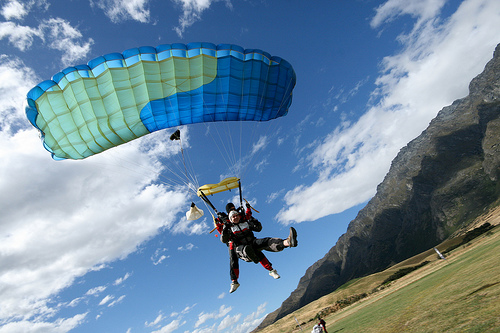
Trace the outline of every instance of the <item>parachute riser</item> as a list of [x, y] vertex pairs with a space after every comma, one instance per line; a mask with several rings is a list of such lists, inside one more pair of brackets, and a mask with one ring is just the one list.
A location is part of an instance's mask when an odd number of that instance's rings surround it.
[[240, 200], [240, 207], [243, 207], [243, 199], [242, 194], [241, 183], [242, 182], [238, 181], [238, 185]]
[[203, 192], [202, 190], [199, 190], [200, 195], [201, 194], [200, 198], [201, 197], [203, 201], [207, 204], [214, 210], [217, 215], [218, 211], [208, 198]]

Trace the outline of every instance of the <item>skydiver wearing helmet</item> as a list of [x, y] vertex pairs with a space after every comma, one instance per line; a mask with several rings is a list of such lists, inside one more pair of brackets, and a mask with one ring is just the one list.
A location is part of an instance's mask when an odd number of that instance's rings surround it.
[[[231, 284], [230, 293], [234, 293], [240, 285], [238, 282], [239, 272], [239, 257], [236, 251], [236, 247], [233, 241], [228, 241], [227, 245], [229, 249], [230, 271]], [[231, 201], [226, 206], [226, 210], [228, 214], [232, 211], [236, 211], [240, 213], [240, 221], [248, 221], [252, 217], [252, 213], [250, 205], [247, 202], [245, 214], [241, 206], [237, 209]], [[262, 265], [262, 266], [268, 270], [270, 266], [272, 271], [271, 265], [264, 254], [263, 259], [259, 261]], [[224, 224], [221, 224], [219, 229], [218, 229], [221, 234]]]
[[[251, 216], [250, 207], [247, 206], [247, 211], [245, 215], [237, 211], [231, 202], [225, 207], [229, 214], [229, 223], [224, 223], [222, 230], [218, 228], [221, 233], [221, 241], [229, 246], [231, 285], [230, 293], [234, 292], [241, 285], [238, 283], [239, 269], [238, 258], [242, 259], [248, 262], [261, 263], [263, 267], [267, 269], [272, 277], [276, 279], [280, 278], [280, 276], [262, 252], [262, 250], [273, 252], [279, 252], [288, 247], [296, 247], [298, 243], [296, 230], [291, 226], [289, 236], [285, 239], [274, 238], [268, 237], [259, 239], [254, 236], [253, 231], [259, 232], [263, 229], [261, 223], [256, 219]], [[222, 214], [219, 218], [223, 220]]]
[[[230, 272], [231, 283], [230, 294], [237, 290], [240, 285], [238, 282], [239, 272], [239, 267], [238, 256], [236, 252], [236, 247], [232, 241], [230, 241], [226, 244], [229, 250]], [[239, 206], [238, 211], [236, 208], [232, 202], [229, 202], [226, 206], [226, 210], [228, 214], [232, 211], [237, 211], [239, 212], [244, 220], [249, 220], [252, 215], [252, 212], [249, 204], [247, 202], [247, 208], [245, 214], [243, 214], [243, 208]], [[221, 235], [224, 225], [225, 224], [229, 223], [228, 215], [220, 211], [216, 220], [216, 228]], [[265, 267], [265, 260], [260, 263]]]

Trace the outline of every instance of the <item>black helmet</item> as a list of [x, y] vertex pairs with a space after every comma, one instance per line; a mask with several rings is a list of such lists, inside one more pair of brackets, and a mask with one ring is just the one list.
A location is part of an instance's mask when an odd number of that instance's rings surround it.
[[229, 214], [230, 211], [236, 209], [233, 203], [229, 202], [226, 206], [226, 212]]

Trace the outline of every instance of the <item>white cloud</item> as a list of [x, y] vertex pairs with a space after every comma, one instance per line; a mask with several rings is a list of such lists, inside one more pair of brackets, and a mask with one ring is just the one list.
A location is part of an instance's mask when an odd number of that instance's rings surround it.
[[122, 302], [126, 296], [127, 295], [123, 295], [121, 296], [117, 299], [108, 304], [108, 307], [112, 307]]
[[164, 318], [163, 314], [161, 313], [160, 313], [153, 322], [145, 322], [145, 326], [148, 327], [152, 327], [158, 325]]
[[238, 323], [241, 317], [241, 314], [238, 314], [234, 316], [226, 316], [220, 323], [217, 329], [217, 331], [223, 331], [233, 326], [237, 323]]
[[178, 250], [181, 251], [190, 251], [194, 248], [196, 248], [195, 244], [189, 243], [184, 246], [178, 247]]
[[10, 0], [4, 6], [0, 8], [0, 14], [4, 16], [7, 22], [0, 22], [0, 39], [8, 39], [9, 43], [20, 50], [25, 51], [31, 48], [33, 44], [37, 39], [50, 49], [61, 51], [62, 55], [61, 61], [64, 66], [74, 65], [74, 62], [83, 58], [89, 53], [94, 41], [91, 38], [84, 40], [83, 36], [79, 30], [71, 25], [69, 22], [61, 18], [52, 18], [42, 21], [36, 26], [28, 26], [19, 24], [11, 21], [13, 19], [21, 19], [27, 15], [35, 7], [36, 11], [45, 11], [49, 6], [45, 0], [20, 2], [16, 0]]
[[93, 43], [93, 39], [90, 38], [84, 42], [81, 32], [70, 25], [70, 23], [60, 18], [53, 18], [44, 21], [37, 27], [22, 26], [12, 22], [0, 22], [0, 39], [7, 38], [12, 45], [22, 51], [30, 49], [34, 42], [36, 37], [40, 39], [44, 45], [51, 49], [61, 51], [62, 54], [61, 61], [64, 66], [74, 65], [74, 62], [83, 58], [88, 54]]
[[170, 317], [179, 317], [179, 319], [183, 317], [183, 315], [185, 315], [189, 313], [197, 304], [196, 302], [195, 304], [194, 304], [190, 306], [186, 306], [180, 313], [178, 312], [172, 312], [170, 315]]
[[25, 1], [21, 2], [17, 0], [7, 0], [4, 5], [0, 9], [0, 13], [7, 21], [12, 20], [20, 20], [24, 18], [28, 14], [32, 7], [36, 6], [38, 10], [42, 11], [47, 9], [49, 5], [48, 5], [46, 0], [35, 0]]
[[86, 41], [82, 41], [83, 37], [80, 31], [70, 25], [70, 23], [63, 19], [59, 18], [52, 18], [41, 23], [38, 30], [43, 33], [42, 37], [45, 41], [45, 43], [49, 48], [60, 51], [63, 53], [61, 60], [64, 66], [75, 65], [75, 61], [85, 58], [90, 51], [91, 47], [94, 44], [93, 39], [90, 38]]
[[17, 58], [10, 57], [6, 55], [0, 54], [0, 97], [0, 110], [1, 114], [0, 121], [0, 130], [9, 135], [17, 128], [24, 127], [27, 125], [23, 110], [18, 106], [22, 105], [26, 92], [35, 84], [37, 77], [33, 70], [25, 67], [23, 62]]
[[187, 306], [183, 309], [181, 313], [184, 314], [186, 314], [190, 312], [197, 304], [196, 303], [191, 306]]
[[232, 309], [232, 307], [227, 307], [223, 304], [219, 309], [218, 311], [210, 313], [201, 312], [198, 317], [198, 319], [196, 323], [195, 324], [195, 328], [197, 328], [208, 320], [210, 319], [214, 319], [221, 318], [227, 315]]
[[254, 165], [255, 169], [259, 172], [263, 172], [266, 166], [269, 165], [269, 161], [268, 163], [267, 158], [265, 158], [259, 162], [255, 163]]
[[283, 189], [280, 190], [272, 193], [268, 195], [266, 199], [266, 203], [270, 204], [271, 203], [279, 197], [280, 197], [285, 190]]
[[154, 265], [158, 265], [162, 263], [164, 260], [169, 258], [171, 256], [168, 256], [164, 254], [162, 254], [168, 250], [165, 248], [157, 248], [155, 252], [151, 257], [151, 261], [152, 261]]
[[258, 152], [266, 147], [268, 143], [268, 139], [267, 136], [261, 136], [257, 142], [252, 146], [252, 150], [251, 154], [254, 154]]
[[248, 333], [254, 330], [264, 319], [267, 314], [265, 314], [267, 303], [262, 303], [264, 304], [259, 305], [256, 311], [252, 313], [245, 317], [242, 323], [233, 328], [232, 328], [231, 332], [236, 333]]
[[68, 305], [70, 307], [75, 307], [83, 300], [85, 299], [83, 297], [79, 297], [77, 298], [76, 298], [69, 302]]
[[0, 14], [7, 20], [16, 19], [20, 19], [26, 15], [27, 13], [27, 9], [26, 11], [25, 5], [15, 0], [10, 0], [12, 1], [7, 1], [4, 5], [0, 10]]
[[180, 327], [187, 323], [185, 322], [187, 321], [182, 321], [179, 319], [175, 319], [177, 320], [174, 320], [159, 330], [154, 331], [151, 333], [170, 333], [176, 330]]
[[93, 288], [87, 291], [85, 295], [90, 295], [97, 296], [107, 288], [106, 286], [100, 286]]
[[125, 20], [133, 20], [138, 21], [142, 23], [147, 23], [150, 19], [150, 12], [148, 8], [149, 0], [91, 0], [91, 4], [92, 6], [96, 5], [98, 8], [102, 9], [106, 16], [108, 16], [113, 23], [118, 23]]
[[427, 20], [434, 19], [439, 13], [446, 2], [446, 0], [422, 0], [418, 1], [396, 0], [390, 0], [380, 5], [376, 10], [376, 14], [371, 22], [372, 27], [376, 28], [383, 24], [391, 21], [400, 16], [409, 15], [417, 19], [417, 23], [414, 27], [418, 27]]
[[11, 322], [5, 324], [0, 327], [0, 333], [32, 332], [41, 332], [62, 333], [66, 333], [79, 326], [84, 322], [88, 313], [84, 313], [82, 314], [78, 314], [70, 318], [62, 319], [58, 319], [52, 322], [47, 322], [39, 321], [35, 323], [23, 320], [19, 321]]
[[175, 224], [171, 230], [174, 234], [181, 234], [179, 233], [190, 235], [200, 235], [206, 232], [210, 229], [209, 228], [206, 222], [206, 218], [205, 218], [200, 222], [198, 222], [187, 220], [185, 216], [176, 224]]
[[99, 306], [104, 305], [110, 302], [114, 299], [114, 296], [112, 295], [108, 295], [106, 296], [100, 301]]
[[[52, 297], [89, 271], [102, 269], [108, 263], [125, 257], [161, 230], [173, 228], [179, 214], [188, 206], [185, 191], [179, 192], [167, 185], [155, 183], [164, 169], [155, 156], [159, 150], [164, 158], [169, 156], [168, 135], [161, 133], [113, 149], [107, 154], [102, 154], [80, 161], [54, 161], [43, 148], [36, 130], [31, 128], [21, 107], [26, 93], [34, 84], [35, 75], [18, 60], [2, 55], [0, 59], [0, 120], [0, 175], [0, 207], [1, 215], [0, 235], [0, 322], [10, 322], [9, 327], [24, 327], [31, 324], [34, 330], [48, 318], [53, 318], [61, 308], [52, 306]], [[55, 321], [46, 331], [57, 332], [59, 327], [80, 324], [82, 316]], [[123, 296], [113, 301], [109, 296], [100, 302], [114, 305], [124, 300]], [[97, 287], [87, 292], [88, 295], [101, 293], [106, 287]], [[124, 168], [128, 163], [133, 163], [134, 168]]]
[[113, 284], [116, 286], [116, 285], [120, 285], [121, 284], [128, 279], [131, 275], [130, 273], [126, 273], [125, 276], [122, 277], [115, 280]]
[[380, 7], [372, 22], [373, 27], [377, 27], [399, 15], [410, 14], [415, 17], [416, 23], [411, 31], [398, 37], [402, 44], [402, 51], [383, 60], [383, 69], [376, 81], [378, 88], [372, 95], [380, 99], [380, 103], [372, 107], [354, 124], [347, 123], [335, 129], [310, 155], [309, 164], [320, 176], [311, 186], [301, 185], [285, 194], [286, 207], [275, 217], [283, 224], [313, 220], [339, 212], [368, 200], [375, 194], [376, 187], [383, 179], [399, 149], [420, 134], [441, 108], [467, 95], [467, 87], [472, 78], [481, 72], [487, 61], [491, 59], [496, 44], [500, 42], [500, 2], [493, 0], [466, 0], [448, 20], [442, 22], [436, 17], [443, 1], [424, 1], [428, 6], [421, 6], [419, 1], [389, 1]]
[[201, 16], [202, 12], [209, 8], [213, 2], [224, 1], [228, 8], [232, 8], [231, 0], [171, 0], [181, 6], [183, 13], [179, 19], [179, 26], [175, 27], [174, 30], [181, 38], [186, 29], [192, 25], [197, 21], [201, 20]]
[[24, 51], [30, 47], [34, 41], [34, 37], [42, 38], [41, 32], [37, 28], [33, 28], [25, 26], [22, 26], [12, 22], [0, 22], [0, 39], [7, 38], [10, 44], [22, 51]]
[[[255, 329], [264, 319], [267, 302], [263, 304], [259, 305], [256, 311], [250, 314], [240, 323], [242, 315], [241, 313], [231, 316], [227, 314], [233, 309], [224, 305], [223, 305], [216, 311], [209, 313], [201, 312], [198, 316], [198, 320], [195, 325], [195, 330], [189, 331], [192, 333], [208, 333], [223, 332], [244, 333], [248, 333]], [[171, 332], [179, 327], [180, 319], [175, 321], [159, 330], [152, 333], [160, 333]], [[208, 326], [200, 327], [210, 320], [216, 320], [222, 318], [219, 323], [216, 322]], [[170, 316], [178, 316], [178, 313], [174, 313]], [[224, 293], [219, 296], [219, 298], [223, 298]], [[185, 313], [189, 311], [182, 311]]]

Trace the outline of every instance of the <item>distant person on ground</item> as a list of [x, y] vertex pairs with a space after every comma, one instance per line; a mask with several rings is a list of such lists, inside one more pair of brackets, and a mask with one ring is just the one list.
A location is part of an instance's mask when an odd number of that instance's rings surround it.
[[326, 327], [326, 323], [323, 319], [319, 318], [319, 325], [321, 326], [322, 330], [322, 332], [327, 333], [328, 333]]
[[312, 330], [311, 333], [322, 333], [323, 331], [323, 330], [320, 324], [319, 323], [315, 325]]

